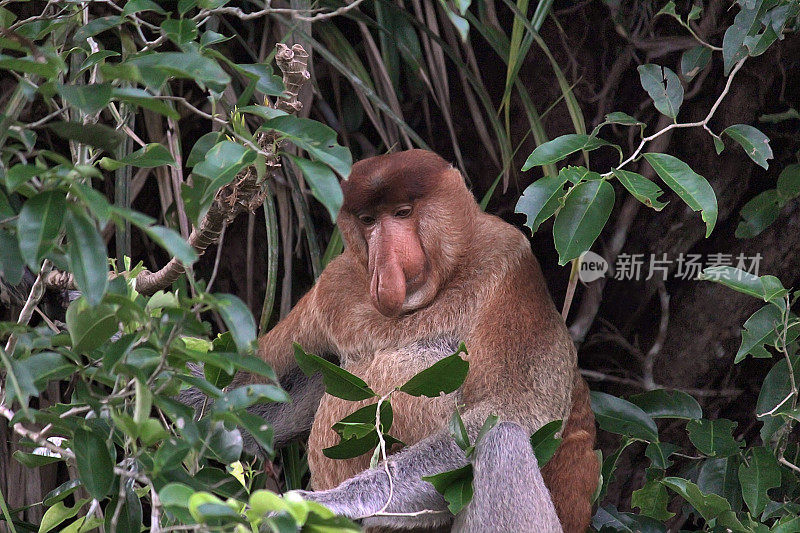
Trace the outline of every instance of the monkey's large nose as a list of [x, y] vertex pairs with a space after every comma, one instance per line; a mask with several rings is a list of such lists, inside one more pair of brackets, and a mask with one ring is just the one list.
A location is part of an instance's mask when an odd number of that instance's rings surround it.
[[373, 304], [380, 313], [388, 317], [395, 317], [401, 314], [406, 295], [406, 280], [401, 264], [396, 258], [388, 258], [388, 261], [375, 261], [379, 264], [373, 265], [370, 289]]

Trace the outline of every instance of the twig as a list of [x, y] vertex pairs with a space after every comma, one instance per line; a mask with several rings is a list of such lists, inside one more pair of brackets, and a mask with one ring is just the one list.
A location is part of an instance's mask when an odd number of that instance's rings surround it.
[[643, 363], [643, 383], [647, 390], [653, 390], [655, 386], [653, 375], [653, 371], [656, 357], [660, 352], [665, 342], [669, 323], [670, 310], [669, 305], [670, 297], [666, 290], [663, 282], [660, 282], [658, 286], [661, 308], [661, 315], [658, 333], [654, 342], [650, 349], [645, 356]]
[[[52, 267], [50, 260], [44, 260], [39, 273], [31, 289], [27, 299], [19, 315], [17, 322], [19, 324], [27, 325], [30, 320], [35, 309], [42, 297], [46, 286], [45, 279], [48, 275]], [[8, 339], [5, 348], [5, 352], [11, 356], [17, 341], [17, 336], [12, 333]]]

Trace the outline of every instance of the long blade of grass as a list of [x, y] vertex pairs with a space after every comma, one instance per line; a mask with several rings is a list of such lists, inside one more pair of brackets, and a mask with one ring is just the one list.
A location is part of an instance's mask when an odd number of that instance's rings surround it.
[[259, 325], [259, 330], [260, 334], [265, 334], [274, 309], [274, 305], [277, 287], [279, 252], [279, 244], [278, 227], [276, 209], [271, 184], [268, 177], [266, 180], [266, 194], [263, 206], [265, 217], [268, 250], [267, 255], [267, 271], [266, 290]]

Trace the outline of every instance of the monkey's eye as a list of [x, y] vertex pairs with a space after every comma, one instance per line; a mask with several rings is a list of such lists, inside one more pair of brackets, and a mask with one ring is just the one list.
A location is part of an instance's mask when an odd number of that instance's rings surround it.
[[361, 223], [368, 226], [372, 225], [375, 223], [375, 219], [373, 216], [367, 215], [360, 215], [358, 218]]
[[401, 218], [405, 218], [411, 215], [412, 211], [412, 207], [410, 206], [406, 206], [399, 208], [395, 213], [395, 217]]

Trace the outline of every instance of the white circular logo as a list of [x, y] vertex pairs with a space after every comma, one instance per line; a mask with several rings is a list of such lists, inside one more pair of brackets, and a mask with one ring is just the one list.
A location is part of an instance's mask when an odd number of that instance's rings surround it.
[[588, 283], [604, 277], [609, 268], [606, 260], [598, 254], [591, 251], [585, 251], [580, 257], [579, 279], [584, 283]]

